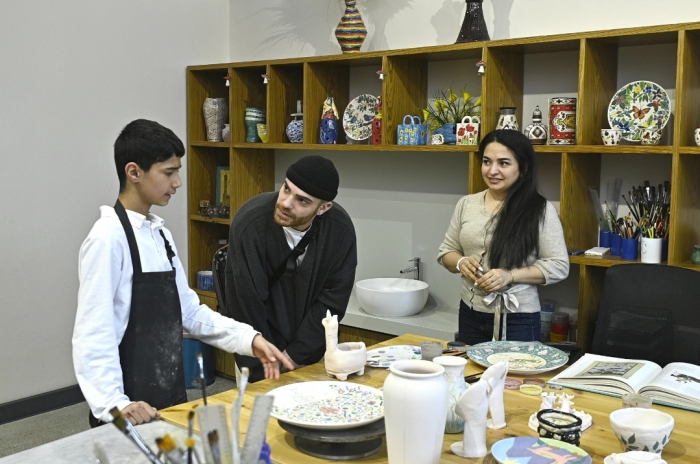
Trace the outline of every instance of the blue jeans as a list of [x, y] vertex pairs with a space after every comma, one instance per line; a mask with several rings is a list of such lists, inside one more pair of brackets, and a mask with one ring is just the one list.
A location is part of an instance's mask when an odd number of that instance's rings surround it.
[[[469, 307], [462, 301], [460, 301], [459, 316], [459, 340], [468, 345], [473, 345], [485, 342], [492, 341], [494, 328], [494, 315], [491, 313], [487, 313], [475, 311]], [[540, 312], [533, 313], [508, 313], [507, 318], [507, 331], [506, 336], [507, 340], [516, 341], [541, 341], [540, 332]]]

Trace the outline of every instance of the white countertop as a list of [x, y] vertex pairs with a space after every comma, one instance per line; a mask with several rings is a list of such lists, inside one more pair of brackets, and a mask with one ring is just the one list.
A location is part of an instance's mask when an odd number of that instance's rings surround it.
[[399, 336], [408, 333], [450, 341], [454, 340], [454, 335], [458, 330], [458, 309], [426, 305], [421, 312], [414, 316], [393, 318], [373, 316], [362, 309], [356, 297], [352, 295], [349, 301], [345, 316], [340, 323], [346, 326]]

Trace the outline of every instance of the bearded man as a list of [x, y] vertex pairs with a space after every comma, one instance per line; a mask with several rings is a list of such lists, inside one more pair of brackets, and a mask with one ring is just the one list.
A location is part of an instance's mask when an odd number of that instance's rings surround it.
[[[320, 361], [325, 351], [325, 330], [321, 322], [328, 310], [340, 320], [344, 316], [353, 285], [357, 260], [356, 238], [353, 224], [345, 210], [333, 201], [337, 195], [339, 175], [332, 161], [320, 156], [308, 156], [300, 159], [288, 168], [285, 179], [279, 192], [263, 193], [247, 201], [236, 213], [231, 224], [226, 269], [226, 314], [240, 322], [249, 324], [282, 351], [296, 368]], [[264, 372], [257, 358], [235, 355], [237, 366], [250, 368], [250, 382], [264, 378]], [[280, 364], [282, 373], [287, 369]]]

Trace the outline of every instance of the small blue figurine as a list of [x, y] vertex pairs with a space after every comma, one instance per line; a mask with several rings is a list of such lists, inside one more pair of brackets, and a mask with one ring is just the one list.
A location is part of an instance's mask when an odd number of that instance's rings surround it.
[[260, 454], [258, 463], [261, 464], [272, 464], [271, 457], [271, 448], [269, 444], [268, 444], [265, 439], [263, 442], [263, 446]]
[[320, 138], [319, 142], [322, 144], [336, 144], [338, 136], [338, 126], [336, 118], [337, 110], [332, 97], [328, 97], [324, 102], [323, 106], [320, 130]]

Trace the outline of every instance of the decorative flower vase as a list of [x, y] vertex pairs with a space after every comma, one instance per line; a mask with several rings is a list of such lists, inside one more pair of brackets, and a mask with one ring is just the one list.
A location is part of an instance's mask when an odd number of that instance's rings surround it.
[[346, 8], [344, 13], [335, 31], [335, 35], [343, 53], [359, 53], [361, 46], [367, 35], [367, 30], [359, 12], [356, 6], [356, 0], [345, 0]]
[[383, 390], [387, 449], [389, 464], [439, 464], [448, 407], [448, 388], [443, 366], [433, 362], [420, 360], [402, 360], [391, 363], [390, 372], [385, 381]]
[[576, 142], [576, 98], [558, 97], [554, 97], [549, 100], [550, 128], [550, 132], [549, 145], [574, 145]]
[[695, 129], [694, 134], [694, 138], [695, 142], [699, 147], [700, 145], [700, 125]]
[[224, 124], [224, 126], [222, 130], [222, 138], [224, 142], [230, 142], [230, 125], [228, 124]]
[[695, 245], [695, 248], [693, 253], [692, 254], [691, 259], [694, 264], [699, 265], [700, 265], [700, 245]]
[[484, 18], [482, 6], [483, 0], [467, 0], [466, 2], [467, 6], [464, 19], [456, 43], [472, 42], [490, 40], [490, 39]]
[[297, 112], [290, 115], [294, 118], [289, 124], [286, 129], [286, 133], [291, 143], [303, 143], [303, 119], [297, 119], [303, 117], [302, 106], [302, 101], [298, 99], [297, 104]]
[[320, 126], [320, 132], [319, 143], [324, 144], [336, 144], [338, 135], [337, 112], [333, 97], [329, 97], [324, 101]]
[[205, 98], [203, 105], [203, 111], [207, 141], [214, 142], [222, 141], [221, 133], [228, 115], [228, 106], [225, 98]]
[[542, 122], [542, 113], [537, 105], [532, 117], [532, 123], [527, 126], [524, 130], [524, 134], [528, 137], [532, 145], [543, 145], [547, 143], [547, 128]]
[[496, 127], [497, 130], [501, 129], [510, 130], [519, 130], [519, 127], [516, 116], [516, 107], [501, 107], [498, 121]]
[[457, 140], [456, 131], [456, 123], [447, 123], [442, 126], [434, 131], [434, 133], [442, 135], [444, 139], [443, 143], [449, 145], [455, 145]]
[[456, 414], [455, 409], [457, 402], [467, 388], [467, 385], [464, 379], [464, 369], [467, 363], [465, 358], [449, 356], [440, 356], [433, 359], [433, 362], [439, 364], [445, 368], [445, 376], [448, 385], [449, 399], [449, 403], [445, 429], [445, 433], [461, 433], [464, 429], [465, 419]]
[[245, 116], [244, 120], [246, 127], [246, 137], [245, 141], [248, 143], [258, 143], [262, 140], [258, 137], [257, 125], [261, 123], [265, 124], [265, 110], [251, 107], [247, 107], [245, 111]]
[[457, 123], [456, 128], [456, 145], [478, 145], [478, 139], [480, 120], [478, 116], [465, 116], [460, 123]]
[[376, 115], [372, 121], [372, 128], [371, 145], [382, 145], [382, 118], [383, 120], [382, 111], [382, 102], [381, 97], [378, 97], [378, 102], [375, 106]]

